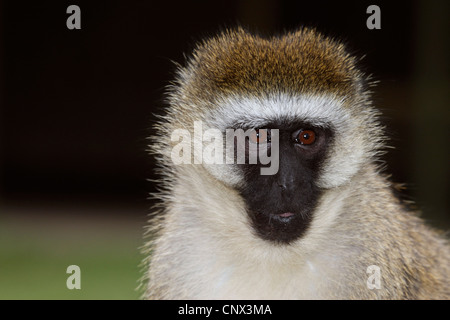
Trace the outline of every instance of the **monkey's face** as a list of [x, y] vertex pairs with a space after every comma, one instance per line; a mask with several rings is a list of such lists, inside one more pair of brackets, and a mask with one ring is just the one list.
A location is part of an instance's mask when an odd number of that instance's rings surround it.
[[[332, 139], [332, 132], [327, 126], [321, 127], [304, 122], [294, 122], [280, 121], [273, 123], [268, 123], [265, 130], [255, 130], [258, 139], [249, 138], [247, 150], [251, 148], [267, 148], [270, 154], [273, 143], [278, 143], [279, 149], [278, 161], [278, 171], [271, 175], [261, 175], [261, 168], [263, 164], [259, 161], [255, 164], [243, 164], [239, 166], [245, 181], [238, 189], [245, 201], [249, 217], [253, 228], [259, 237], [266, 240], [284, 243], [288, 243], [301, 237], [307, 229], [311, 222], [314, 210], [322, 190], [317, 183], [320, 168], [324, 161], [327, 149]], [[272, 129], [278, 129], [278, 141], [273, 141], [271, 135]]]
[[[237, 190], [244, 200], [250, 225], [257, 236], [267, 241], [286, 244], [302, 238], [305, 233], [317, 217], [317, 207], [323, 194], [328, 190], [338, 187], [348, 182], [370, 157], [374, 143], [378, 139], [368, 130], [362, 130], [361, 125], [367, 121], [365, 113], [361, 116], [355, 115], [350, 107], [342, 100], [335, 97], [319, 96], [294, 97], [287, 95], [255, 99], [231, 99], [208, 116], [209, 125], [218, 128], [223, 132], [228, 128], [248, 130], [255, 129], [254, 134], [249, 136], [245, 146], [246, 154], [246, 164], [237, 164], [210, 166], [206, 169], [214, 176]], [[260, 160], [253, 164], [249, 161], [252, 152], [267, 151], [270, 156], [276, 144], [277, 158], [272, 157], [271, 161], [277, 161], [276, 170], [269, 174], [262, 174], [260, 170], [274, 164], [263, 164]], [[273, 140], [275, 130], [277, 142]]]
[[[280, 94], [275, 96], [249, 97], [234, 97], [230, 98], [205, 117], [209, 127], [214, 127], [224, 132], [228, 128], [248, 130], [256, 129], [256, 139], [250, 135], [245, 149], [247, 158], [245, 164], [226, 164], [206, 167], [208, 171], [217, 179], [238, 191], [245, 203], [247, 216], [253, 233], [263, 240], [286, 245], [302, 238], [318, 218], [330, 221], [325, 215], [332, 214], [318, 209], [324, 194], [349, 182], [358, 171], [371, 160], [381, 136], [378, 132], [373, 120], [375, 116], [369, 108], [364, 112], [360, 112], [361, 105], [356, 107], [356, 100], [324, 95], [300, 95]], [[269, 154], [274, 150], [274, 143], [278, 143], [276, 158], [272, 157], [271, 161], [278, 161], [277, 169], [270, 174], [262, 174], [261, 170], [274, 164], [263, 164], [260, 160], [253, 164], [248, 161], [252, 152], [266, 148]], [[272, 138], [275, 130], [277, 141]]]
[[[256, 143], [249, 142], [245, 147], [247, 159], [262, 149], [277, 155], [270, 160], [278, 162], [268, 174], [262, 171], [268, 167], [263, 161], [241, 163], [202, 164], [208, 172], [208, 179], [221, 182], [218, 191], [223, 192], [223, 185], [238, 193], [239, 210], [219, 210], [221, 215], [231, 214], [217, 220], [241, 223], [241, 199], [245, 206], [246, 214], [254, 235], [266, 241], [286, 244], [302, 238], [307, 231], [314, 232], [316, 224], [321, 231], [325, 224], [331, 225], [334, 220], [335, 209], [329, 205], [338, 192], [333, 192], [348, 183], [360, 169], [375, 159], [383, 140], [383, 134], [377, 119], [378, 114], [371, 106], [365, 77], [356, 66], [356, 59], [349, 55], [342, 44], [326, 38], [312, 30], [305, 29], [279, 37], [264, 39], [239, 29], [234, 32], [226, 32], [201, 44], [195, 51], [186, 68], [180, 69], [177, 81], [170, 97], [172, 118], [175, 128], [185, 128], [191, 126], [193, 121], [202, 121], [204, 129], [213, 129], [225, 136], [228, 129], [268, 129], [267, 135], [256, 135]], [[194, 144], [195, 151], [202, 152], [197, 146], [212, 144], [199, 137]], [[214, 189], [210, 193], [220, 197]]]

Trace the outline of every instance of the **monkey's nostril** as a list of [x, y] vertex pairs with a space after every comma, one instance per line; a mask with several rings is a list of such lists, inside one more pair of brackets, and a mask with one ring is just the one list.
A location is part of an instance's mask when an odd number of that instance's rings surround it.
[[286, 184], [277, 182], [278, 187], [283, 191], [285, 191], [287, 188]]

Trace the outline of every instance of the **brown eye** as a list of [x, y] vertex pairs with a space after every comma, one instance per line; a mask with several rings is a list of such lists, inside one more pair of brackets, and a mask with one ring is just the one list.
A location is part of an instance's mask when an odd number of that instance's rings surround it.
[[252, 130], [251, 134], [249, 136], [250, 141], [255, 144], [259, 144], [263, 143], [268, 142], [268, 133], [266, 129], [261, 129], [263, 130], [257, 129], [256, 130]]
[[310, 145], [314, 143], [316, 139], [316, 136], [314, 131], [310, 130], [301, 130], [296, 139], [296, 142], [301, 144], [304, 145]]

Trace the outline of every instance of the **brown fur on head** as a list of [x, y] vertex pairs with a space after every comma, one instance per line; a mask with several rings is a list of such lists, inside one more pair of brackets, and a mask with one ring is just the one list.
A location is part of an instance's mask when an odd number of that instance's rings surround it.
[[[162, 155], [171, 144], [169, 140], [171, 133], [178, 128], [192, 129], [193, 121], [202, 121], [205, 128], [215, 128], [224, 131], [234, 125], [236, 121], [243, 121], [254, 127], [259, 125], [251, 119], [269, 120], [295, 117], [314, 122], [332, 122], [336, 129], [345, 134], [346, 146], [324, 170], [337, 177], [338, 164], [347, 158], [346, 168], [340, 168], [340, 172], [353, 172], [365, 161], [370, 161], [380, 152], [384, 138], [378, 119], [378, 113], [372, 106], [369, 98], [371, 93], [367, 90], [368, 78], [356, 67], [357, 59], [349, 53], [341, 42], [324, 36], [314, 29], [304, 28], [278, 36], [267, 38], [252, 34], [240, 27], [227, 30], [198, 44], [184, 67], [179, 67], [175, 81], [169, 90], [168, 99], [170, 106], [159, 132], [159, 139], [152, 148]], [[231, 184], [239, 180], [228, 171], [218, 179]], [[323, 185], [337, 185], [348, 178], [342, 175], [342, 178], [329, 178], [333, 183], [323, 183]], [[351, 123], [344, 120], [349, 114], [357, 120]], [[358, 127], [361, 122], [365, 124], [364, 130]], [[339, 143], [340, 136], [336, 135], [335, 143]]]
[[268, 39], [253, 35], [241, 28], [234, 30], [228, 30], [199, 44], [194, 51], [192, 58], [183, 74], [183, 81], [188, 80], [186, 92], [194, 96], [210, 99], [212, 95], [235, 93], [242, 94], [263, 94], [284, 92], [301, 94], [306, 93], [318, 93], [331, 92], [343, 95], [352, 95], [356, 93], [362, 75], [355, 67], [356, 61], [346, 50], [342, 43], [325, 37], [313, 29], [303, 28], [295, 32]]

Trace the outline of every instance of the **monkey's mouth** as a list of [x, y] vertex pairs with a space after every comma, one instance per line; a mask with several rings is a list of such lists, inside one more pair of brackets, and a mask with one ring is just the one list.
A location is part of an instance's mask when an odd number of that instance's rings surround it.
[[281, 212], [273, 213], [258, 211], [251, 211], [250, 209], [249, 216], [252, 222], [253, 228], [257, 235], [265, 240], [273, 241], [274, 242], [287, 244], [301, 237], [308, 227], [311, 221], [311, 215], [302, 212], [287, 210], [282, 210]]
[[294, 218], [296, 214], [292, 212], [288, 211], [290, 212], [284, 212], [275, 214], [271, 214], [269, 215], [271, 220], [275, 220], [282, 223], [286, 223], [284, 224], [291, 222]]
[[288, 218], [293, 216], [295, 214], [291, 212], [286, 212], [279, 214], [275, 214], [281, 218]]

